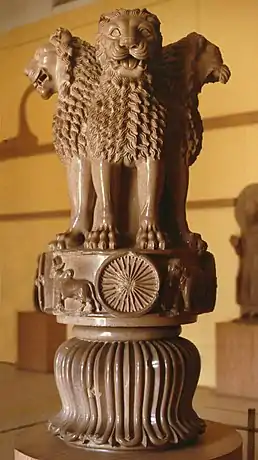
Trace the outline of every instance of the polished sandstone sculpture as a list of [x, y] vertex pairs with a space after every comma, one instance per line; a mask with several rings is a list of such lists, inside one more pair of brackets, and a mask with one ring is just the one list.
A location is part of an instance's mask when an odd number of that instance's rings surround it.
[[241, 236], [232, 235], [230, 241], [239, 259], [239, 267], [236, 286], [236, 294], [237, 302], [240, 306], [240, 320], [249, 321], [258, 319], [258, 289], [257, 285], [258, 253], [258, 184], [252, 184], [243, 189], [237, 200], [235, 207], [235, 216], [241, 232]]
[[71, 202], [71, 228], [63, 235], [58, 235], [65, 247], [78, 246], [84, 241], [87, 248], [113, 249], [120, 246], [117, 233], [123, 225], [124, 216], [119, 215], [124, 171], [123, 165], [136, 168], [137, 176], [138, 199], [134, 198], [139, 208], [137, 228], [132, 240], [142, 249], [173, 247], [180, 240], [194, 249], [202, 250], [207, 248], [200, 236], [189, 231], [185, 214], [185, 203], [187, 194], [189, 167], [196, 159], [201, 149], [203, 128], [198, 109], [198, 96], [204, 84], [219, 81], [226, 83], [230, 75], [228, 67], [224, 65], [219, 49], [199, 34], [193, 33], [176, 43], [163, 47], [159, 21], [155, 16], [144, 10], [127, 13], [126, 10], [118, 10], [108, 15], [103, 15], [100, 20], [96, 48], [73, 36], [68, 30], [58, 29], [50, 39], [50, 43], [38, 49], [25, 71], [42, 97], [49, 98], [53, 93], [58, 92], [58, 101], [53, 125], [54, 141], [57, 153], [66, 164]]
[[38, 92], [46, 99], [57, 91], [58, 99], [53, 128], [56, 151], [66, 165], [71, 202], [71, 229], [57, 237], [40, 257], [37, 282], [39, 303], [42, 310], [56, 315], [59, 322], [74, 324], [74, 337], [63, 344], [57, 352], [55, 366], [56, 380], [62, 403], [62, 411], [49, 423], [51, 432], [68, 442], [84, 448], [127, 450], [163, 449], [194, 441], [205, 429], [205, 424], [193, 410], [192, 401], [200, 373], [200, 360], [198, 351], [192, 343], [180, 337], [181, 325], [195, 322], [198, 315], [214, 310], [216, 294], [216, 275], [214, 259], [200, 235], [189, 231], [185, 209], [189, 169], [201, 150], [203, 128], [198, 109], [198, 95], [205, 83], [219, 81], [226, 83], [230, 75], [228, 67], [224, 65], [219, 49], [199, 34], [193, 33], [176, 43], [163, 47], [159, 19], [145, 9], [127, 10], [121, 9], [100, 18], [96, 47], [90, 45], [63, 29], [58, 29], [50, 39], [50, 43], [38, 49], [26, 72]]

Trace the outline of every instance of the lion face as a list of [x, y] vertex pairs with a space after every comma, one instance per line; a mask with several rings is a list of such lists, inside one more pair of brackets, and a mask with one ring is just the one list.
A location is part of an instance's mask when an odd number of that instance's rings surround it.
[[122, 77], [126, 77], [132, 79], [139, 78], [147, 68], [151, 59], [156, 58], [161, 54], [162, 44], [162, 40], [159, 28], [159, 22], [155, 16], [145, 11], [135, 10], [119, 10], [104, 17], [102, 17], [100, 21], [97, 45], [97, 55], [103, 68], [111, 67], [112, 71]]
[[49, 99], [57, 90], [57, 57], [55, 47], [51, 44], [47, 44], [37, 49], [33, 58], [25, 69], [25, 73], [29, 78], [34, 87], [43, 99]]

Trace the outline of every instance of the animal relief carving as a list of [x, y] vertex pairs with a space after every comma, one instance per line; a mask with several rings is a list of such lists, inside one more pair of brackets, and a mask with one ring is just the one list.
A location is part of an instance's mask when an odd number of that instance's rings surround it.
[[197, 258], [195, 262], [185, 262], [179, 258], [174, 258], [169, 260], [167, 277], [165, 281], [162, 296], [162, 305], [163, 311], [168, 312], [172, 315], [179, 315], [183, 312], [187, 312], [193, 314], [199, 314], [212, 311], [214, 309], [216, 298], [216, 290], [217, 286], [216, 279], [216, 270], [213, 256], [208, 251]]
[[74, 269], [65, 269], [65, 264], [60, 256], [56, 256], [53, 260], [52, 274], [51, 274], [54, 279], [55, 305], [56, 313], [64, 313], [69, 314], [69, 310], [67, 310], [65, 303], [67, 299], [71, 299], [77, 301], [80, 305], [79, 309], [70, 311], [70, 313], [84, 314], [90, 314], [100, 312], [100, 306], [95, 296], [94, 288], [93, 284], [86, 280], [74, 278]]
[[192, 282], [193, 282], [191, 274], [188, 268], [184, 265], [180, 259], [176, 258], [169, 260], [168, 265], [168, 276], [167, 281], [171, 299], [172, 299], [172, 303], [171, 314], [176, 315], [180, 314], [181, 310], [189, 312], [191, 308], [191, 302]]
[[35, 307], [40, 309], [41, 311], [45, 311], [45, 280], [44, 272], [45, 266], [45, 254], [41, 254], [38, 258], [38, 264], [35, 278], [34, 283], [34, 303]]

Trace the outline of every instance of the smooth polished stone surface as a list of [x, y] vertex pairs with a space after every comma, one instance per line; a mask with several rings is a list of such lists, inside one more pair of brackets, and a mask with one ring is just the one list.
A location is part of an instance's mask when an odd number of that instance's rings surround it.
[[206, 433], [200, 437], [199, 442], [192, 446], [176, 450], [163, 451], [131, 452], [120, 451], [120, 453], [112, 452], [104, 452], [81, 449], [77, 449], [66, 444], [48, 433], [45, 426], [40, 426], [29, 429], [18, 437], [16, 444], [15, 455], [15, 460], [106, 460], [113, 459], [115, 455], [118, 460], [144, 459], [155, 460], [161, 459], [164, 460], [186, 460], [190, 459], [207, 460], [223, 459], [232, 460], [242, 460], [242, 437], [232, 428], [218, 423], [208, 422]]

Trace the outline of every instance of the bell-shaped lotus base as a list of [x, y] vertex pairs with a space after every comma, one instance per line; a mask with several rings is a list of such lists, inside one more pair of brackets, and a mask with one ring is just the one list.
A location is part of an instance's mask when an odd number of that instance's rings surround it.
[[[73, 338], [64, 343], [59, 349], [56, 355], [55, 367], [56, 381], [62, 403], [62, 410], [50, 423], [49, 428], [53, 433], [66, 441], [84, 448], [113, 449], [163, 449], [194, 441], [205, 430], [205, 424], [193, 410], [192, 401], [198, 381], [200, 370], [200, 360], [198, 350], [191, 342], [178, 336], [181, 328], [158, 329], [154, 328], [135, 328], [136, 340], [127, 340], [128, 331], [124, 331], [124, 341], [121, 336], [123, 331], [115, 328], [105, 337], [105, 341], [101, 341], [101, 328], [77, 328], [82, 338]], [[86, 340], [87, 332], [91, 340]], [[159, 333], [164, 337], [159, 339]]]

